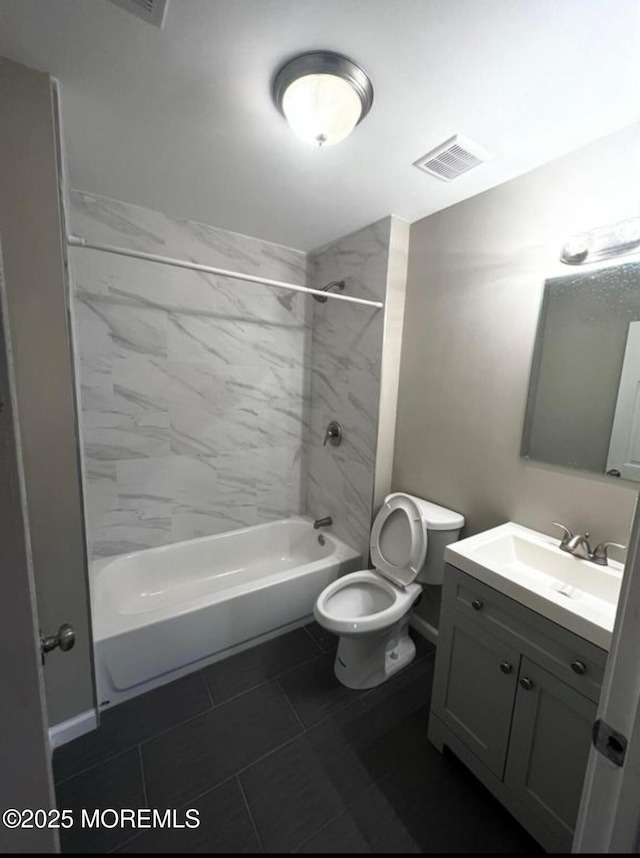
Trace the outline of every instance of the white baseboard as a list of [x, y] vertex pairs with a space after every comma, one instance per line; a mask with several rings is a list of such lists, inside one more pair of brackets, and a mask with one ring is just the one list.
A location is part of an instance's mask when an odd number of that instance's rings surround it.
[[428, 623], [426, 620], [418, 616], [414, 613], [410, 621], [410, 626], [430, 642], [437, 646], [439, 633], [437, 628]]
[[97, 712], [93, 709], [82, 713], [74, 717], [49, 728], [49, 737], [50, 747], [54, 749], [96, 729], [98, 725]]

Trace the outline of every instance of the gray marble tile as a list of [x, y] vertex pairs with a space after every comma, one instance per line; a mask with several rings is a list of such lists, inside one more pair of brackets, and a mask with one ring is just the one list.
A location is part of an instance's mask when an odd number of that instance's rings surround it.
[[80, 403], [82, 410], [102, 410], [109, 409], [112, 405], [114, 396], [111, 364], [107, 359], [95, 358], [89, 358], [81, 353], [78, 362], [80, 382]]
[[169, 419], [168, 413], [147, 411], [134, 415], [125, 414], [115, 411], [101, 411], [87, 410], [83, 413], [82, 426], [85, 454], [95, 460], [111, 461], [152, 457], [167, 456], [171, 453]]
[[[74, 316], [79, 352], [83, 442], [85, 447], [90, 538], [96, 554], [103, 555], [227, 530], [309, 510], [316, 515], [330, 513], [341, 522], [341, 534], [359, 540], [368, 520], [366, 471], [374, 465], [383, 314], [338, 302], [316, 303], [306, 296], [208, 274], [75, 248], [70, 252], [74, 285]], [[340, 241], [309, 259], [305, 253], [82, 192], [71, 192], [71, 231], [99, 241], [301, 284], [323, 285], [331, 279], [345, 278], [350, 294], [379, 299], [385, 295], [390, 223], [388, 218]], [[321, 448], [327, 422], [335, 417], [345, 424], [345, 443], [340, 450]]]
[[124, 357], [137, 354], [155, 357], [167, 357], [167, 333], [166, 312], [162, 310], [134, 307], [116, 302], [109, 296], [92, 296], [80, 295], [77, 302], [77, 320], [81, 352], [87, 357], [98, 357], [110, 359], [114, 357]]
[[94, 525], [89, 536], [89, 540], [94, 556], [103, 557], [144, 549], [171, 542], [171, 529], [172, 519], [170, 515], [158, 518], [151, 516], [147, 517], [145, 508], [145, 517], [141, 517], [133, 511], [119, 510], [105, 515]]
[[97, 529], [105, 519], [120, 508], [117, 485], [116, 468], [116, 463], [93, 459], [85, 456], [85, 470], [86, 480], [84, 488], [84, 495], [87, 519], [87, 533], [91, 542]]
[[[372, 508], [373, 484], [376, 448], [384, 315], [372, 309], [334, 302], [314, 306], [310, 409], [307, 460], [307, 511], [314, 516], [329, 514], [333, 516], [335, 532], [367, 555]], [[384, 299], [386, 291], [391, 221], [387, 218], [333, 244], [310, 257], [310, 285], [321, 287], [331, 280], [345, 279], [347, 294], [373, 299]], [[338, 419], [343, 425], [344, 439], [340, 448], [322, 447], [327, 425], [331, 419]]]
[[126, 499], [144, 499], [150, 503], [156, 501], [174, 505], [177, 511], [199, 511], [211, 509], [217, 488], [217, 471], [215, 458], [173, 455], [169, 457], [125, 460], [117, 463], [117, 474], [119, 494]]
[[254, 323], [243, 320], [170, 313], [168, 321], [168, 353], [171, 360], [208, 363], [222, 367], [233, 366], [260, 366], [260, 359], [253, 347], [257, 332], [262, 323], [257, 321]]
[[194, 261], [231, 270], [257, 274], [268, 278], [304, 284], [306, 280], [307, 259], [303, 252], [195, 222], [168, 217], [162, 213], [79, 191], [72, 191], [70, 195], [70, 223], [72, 231], [86, 238]]
[[179, 541], [196, 538], [202, 536], [216, 535], [244, 527], [261, 523], [258, 517], [256, 505], [249, 505], [241, 507], [220, 507], [218, 512], [176, 512], [172, 518], [171, 539], [166, 541]]

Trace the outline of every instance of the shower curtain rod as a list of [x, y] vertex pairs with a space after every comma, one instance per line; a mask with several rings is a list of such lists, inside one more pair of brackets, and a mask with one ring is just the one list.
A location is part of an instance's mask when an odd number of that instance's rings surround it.
[[91, 249], [186, 269], [264, 285], [312, 295], [317, 295], [330, 300], [338, 300], [363, 305], [380, 309], [384, 307], [384, 303], [344, 295], [257, 276], [240, 273], [202, 264], [154, 254], [141, 251], [132, 250], [98, 242], [93, 242], [74, 235], [69, 235], [66, 240], [69, 246]]

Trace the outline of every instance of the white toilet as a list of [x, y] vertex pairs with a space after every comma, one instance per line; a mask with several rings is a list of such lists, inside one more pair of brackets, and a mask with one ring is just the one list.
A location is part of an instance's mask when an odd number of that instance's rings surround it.
[[393, 493], [388, 496], [373, 523], [370, 541], [370, 552], [375, 568], [352, 573], [338, 579], [323, 590], [314, 607], [315, 620], [324, 628], [340, 637], [335, 663], [335, 674], [342, 684], [353, 689], [371, 688], [380, 684], [412, 661], [415, 655], [415, 646], [408, 633], [410, 610], [423, 589], [418, 582], [440, 585], [444, 578], [444, 547], [457, 540], [465, 519], [460, 514], [419, 498], [403, 493]]

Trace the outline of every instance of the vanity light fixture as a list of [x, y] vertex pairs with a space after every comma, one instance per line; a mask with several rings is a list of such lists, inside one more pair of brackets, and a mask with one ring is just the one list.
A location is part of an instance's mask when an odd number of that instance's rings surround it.
[[574, 236], [565, 243], [561, 253], [561, 261], [566, 264], [573, 265], [585, 264], [629, 254], [635, 254], [640, 253], [640, 217], [635, 217], [607, 226], [600, 227]]
[[368, 114], [373, 101], [373, 86], [368, 76], [358, 64], [343, 55], [326, 51], [316, 51], [297, 56], [282, 67], [275, 77], [273, 88], [274, 102], [287, 120], [293, 132], [302, 139], [319, 147], [332, 145], [346, 138], [360, 121]]

